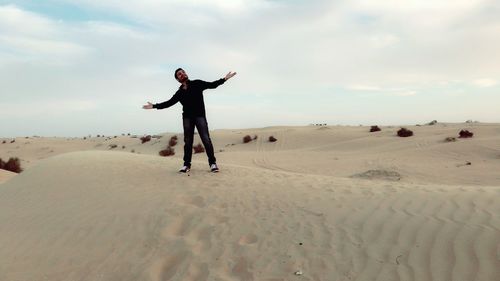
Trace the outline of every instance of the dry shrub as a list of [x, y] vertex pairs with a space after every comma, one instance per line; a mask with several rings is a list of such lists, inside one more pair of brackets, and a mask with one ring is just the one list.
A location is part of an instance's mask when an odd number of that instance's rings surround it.
[[243, 143], [247, 143], [251, 141], [252, 139], [250, 135], [247, 135], [243, 137]]
[[275, 142], [278, 140], [272, 136], [269, 137], [269, 142]]
[[429, 125], [433, 125], [437, 124], [437, 120], [434, 120], [428, 123], [426, 124]]
[[148, 136], [144, 136], [140, 138], [142, 144], [143, 144], [150, 141], [151, 139], [151, 135], [146, 135]]
[[198, 143], [197, 145], [193, 147], [194, 151], [194, 153], [201, 153], [205, 151], [205, 150], [201, 143]]
[[254, 135], [253, 140], [257, 140], [258, 136], [256, 135]]
[[169, 146], [173, 147], [174, 146], [177, 144], [177, 136], [172, 136], [169, 141]]
[[467, 130], [461, 130], [459, 133], [459, 138], [469, 138], [473, 137], [473, 133]]
[[381, 130], [376, 124], [375, 126], [371, 126], [370, 131], [370, 132], [374, 132], [381, 131]]
[[0, 169], [2, 169], [13, 172], [18, 173], [22, 172], [24, 170], [21, 168], [20, 161], [17, 157], [13, 158], [12, 157], [6, 162], [4, 162], [0, 157]]
[[15, 139], [13, 139], [13, 141], [12, 139], [10, 143], [14, 143], [15, 141]]
[[400, 137], [408, 137], [413, 136], [413, 132], [412, 131], [405, 128], [401, 128], [401, 129], [397, 131], [397, 135]]
[[125, 149], [127, 147], [124, 145], [122, 145], [122, 149]]
[[171, 156], [175, 154], [175, 153], [174, 149], [170, 146], [169, 145], [166, 149], [159, 151], [159, 155], [164, 157], [169, 156]]
[[454, 137], [446, 137], [444, 141], [447, 142], [456, 142], [456, 138]]
[[111, 144], [109, 145], [110, 149], [113, 149], [117, 147], [117, 145], [115, 144]]
[[2, 144], [5, 144], [6, 142], [6, 140], [4, 140], [3, 139]]

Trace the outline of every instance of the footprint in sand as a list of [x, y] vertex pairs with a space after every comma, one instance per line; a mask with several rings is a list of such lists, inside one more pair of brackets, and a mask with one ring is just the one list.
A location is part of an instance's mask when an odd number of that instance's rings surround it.
[[238, 242], [240, 245], [244, 245], [256, 243], [258, 241], [258, 237], [256, 235], [252, 234], [248, 234], [241, 237]]
[[203, 197], [198, 195], [199, 196], [183, 196], [177, 200], [181, 203], [182, 203], [195, 206], [201, 208], [205, 207], [206, 205], [205, 201]]

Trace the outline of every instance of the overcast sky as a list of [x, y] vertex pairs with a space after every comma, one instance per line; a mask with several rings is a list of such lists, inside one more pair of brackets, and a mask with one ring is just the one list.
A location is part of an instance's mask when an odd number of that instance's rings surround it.
[[367, 0], [355, 1], [255, 0], [105, 0], [0, 1], [0, 137], [36, 135], [47, 136], [78, 136], [101, 134], [182, 132], [181, 105], [177, 104], [166, 110], [142, 110], [142, 105], [149, 101], [154, 103], [168, 100], [180, 86], [172, 74], [177, 67], [183, 67], [191, 78], [211, 81], [221, 78], [229, 71], [237, 71], [237, 75], [219, 88], [204, 92], [210, 129], [259, 127], [279, 125], [306, 125], [313, 123], [356, 125], [392, 125], [425, 123], [435, 119], [444, 122], [462, 122], [469, 119], [500, 123], [500, 2], [495, 0]]

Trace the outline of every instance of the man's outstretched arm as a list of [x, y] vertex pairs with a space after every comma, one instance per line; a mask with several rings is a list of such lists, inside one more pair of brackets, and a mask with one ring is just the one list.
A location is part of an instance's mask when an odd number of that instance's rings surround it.
[[143, 105], [143, 109], [151, 109], [155, 108], [158, 109], [162, 109], [170, 107], [175, 104], [179, 101], [179, 94], [177, 93], [169, 100], [161, 103], [153, 104], [149, 102], [148, 101], [146, 105]]
[[202, 88], [205, 89], [214, 89], [221, 85], [226, 81], [236, 75], [236, 72], [232, 72], [230, 71], [225, 77], [215, 81], [211, 82], [202, 81]]

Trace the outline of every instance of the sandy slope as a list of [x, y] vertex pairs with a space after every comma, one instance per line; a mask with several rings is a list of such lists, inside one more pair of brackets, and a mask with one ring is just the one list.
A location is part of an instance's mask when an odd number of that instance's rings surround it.
[[[443, 144], [442, 138], [456, 134], [458, 125], [414, 127], [418, 133], [414, 138], [402, 139], [393, 136], [392, 127], [375, 134], [366, 134], [366, 127], [280, 127], [240, 130], [219, 130], [211, 133], [218, 150], [217, 156], [223, 170], [218, 174], [208, 173], [205, 155], [196, 155], [190, 175], [176, 174], [182, 155], [166, 158], [154, 156], [170, 136], [142, 145], [129, 138], [127, 149], [135, 148], [138, 153], [107, 151], [91, 151], [93, 144], [85, 151], [61, 154], [40, 160], [25, 158], [32, 163], [25, 171], [0, 186], [0, 280], [339, 280], [500, 280], [500, 186], [498, 177], [500, 125], [475, 124], [476, 138]], [[241, 145], [242, 135], [255, 133], [260, 137], [256, 141]], [[379, 171], [366, 177], [350, 176], [374, 169]], [[279, 139], [273, 144], [265, 141], [270, 133]], [[401, 177], [398, 181], [388, 172], [398, 172]], [[293, 274], [298, 270], [304, 272], [300, 277]], [[464, 161], [471, 161], [473, 165], [461, 165]]]
[[17, 174], [6, 170], [0, 169], [0, 183], [2, 183], [8, 180], [17, 175]]

